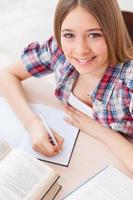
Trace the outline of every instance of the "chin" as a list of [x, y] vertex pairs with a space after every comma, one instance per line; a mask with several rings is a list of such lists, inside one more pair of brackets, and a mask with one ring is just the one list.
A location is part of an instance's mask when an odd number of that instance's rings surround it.
[[95, 71], [95, 69], [77, 69], [76, 67], [76, 69], [79, 73], [80, 74], [88, 74]]

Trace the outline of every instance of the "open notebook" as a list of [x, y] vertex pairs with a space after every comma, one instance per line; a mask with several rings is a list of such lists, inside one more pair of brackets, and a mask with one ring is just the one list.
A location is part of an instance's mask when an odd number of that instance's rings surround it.
[[50, 158], [39, 154], [32, 149], [30, 139], [27, 132], [21, 124], [14, 113], [6, 102], [4, 98], [0, 97], [0, 137], [4, 139], [9, 143], [11, 147], [15, 148], [19, 148], [22, 149], [27, 152], [42, 160], [43, 160], [57, 164], [63, 165], [64, 166], [68, 166], [71, 158], [74, 147], [75, 146], [78, 135], [79, 130], [65, 122], [63, 119], [66, 114], [63, 111], [52, 108], [39, 104], [30, 104], [34, 112], [38, 113], [41, 111], [46, 119], [47, 119], [47, 122], [51, 128], [52, 128], [61, 135], [64, 139], [64, 143], [62, 152], [57, 155], [57, 156]]

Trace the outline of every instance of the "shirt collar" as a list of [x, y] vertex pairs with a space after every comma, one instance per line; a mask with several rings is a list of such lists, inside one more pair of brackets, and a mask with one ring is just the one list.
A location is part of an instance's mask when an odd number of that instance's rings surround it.
[[66, 59], [63, 65], [63, 69], [62, 67], [60, 79], [58, 83], [57, 87], [55, 91], [55, 96], [56, 94], [57, 98], [65, 102], [67, 102], [68, 98], [70, 94], [70, 92], [72, 89], [76, 79], [77, 79], [78, 75], [78, 73], [74, 67], [74, 66], [70, 64]]

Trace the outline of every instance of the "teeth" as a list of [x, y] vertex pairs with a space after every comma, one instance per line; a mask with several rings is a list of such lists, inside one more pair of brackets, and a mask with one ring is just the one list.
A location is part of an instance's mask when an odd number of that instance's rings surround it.
[[91, 59], [76, 59], [80, 62], [83, 63], [90, 62], [88, 61], [92, 60], [92, 57]]

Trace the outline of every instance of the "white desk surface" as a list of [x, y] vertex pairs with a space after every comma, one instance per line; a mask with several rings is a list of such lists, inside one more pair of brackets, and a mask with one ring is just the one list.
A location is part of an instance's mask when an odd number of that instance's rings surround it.
[[[59, 181], [58, 181], [62, 187], [62, 188], [55, 199], [56, 200], [60, 200], [80, 184], [92, 176], [107, 165], [111, 164], [115, 166], [121, 170], [128, 175], [131, 176], [131, 175], [124, 166], [111, 152], [103, 143], [93, 138], [82, 132], [80, 132], [74, 151], [70, 162], [69, 167], [65, 167], [53, 164], [47, 164], [50, 166], [60, 175]], [[24, 91], [27, 97], [30, 102], [39, 103], [50, 105], [57, 108], [62, 108], [62, 106], [59, 101], [55, 98], [54, 93], [54, 87], [44, 80], [45, 78], [40, 79], [40, 80], [35, 78], [31, 78], [28, 80], [24, 81]]]

